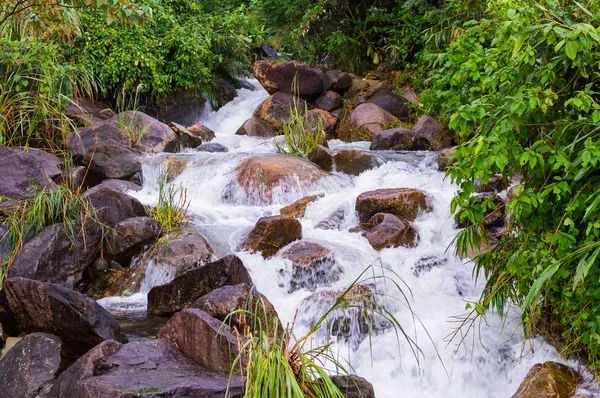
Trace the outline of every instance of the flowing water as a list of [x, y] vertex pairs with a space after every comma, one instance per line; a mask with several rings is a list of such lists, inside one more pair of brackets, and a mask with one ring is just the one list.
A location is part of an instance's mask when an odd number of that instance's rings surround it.
[[[399, 282], [406, 296], [406, 301], [391, 281], [379, 280], [376, 288], [386, 294], [386, 305], [421, 349], [416, 358], [405, 339], [398, 336], [392, 327], [369, 338], [338, 342], [332, 347], [341, 359], [349, 361], [355, 372], [373, 383], [377, 397], [505, 398], [512, 395], [533, 364], [549, 360], [567, 363], [577, 368], [578, 363], [565, 361], [555, 350], [538, 339], [525, 340], [520, 329], [518, 316], [511, 313], [505, 318], [490, 313], [485, 321], [462, 329], [450, 340], [460, 323], [467, 303], [476, 301], [481, 291], [483, 281], [475, 281], [472, 274], [472, 264], [454, 257], [451, 245], [456, 232], [449, 206], [456, 189], [437, 169], [436, 154], [432, 152], [399, 153], [382, 151], [374, 153], [383, 161], [381, 166], [355, 177], [337, 173], [315, 184], [302, 184], [292, 181], [276, 193], [272, 204], [261, 205], [231, 188], [235, 168], [246, 158], [274, 153], [273, 139], [236, 136], [235, 132], [267, 95], [255, 80], [249, 80], [256, 90], [241, 89], [237, 98], [216, 112], [207, 111], [200, 122], [216, 132], [216, 141], [229, 149], [228, 153], [211, 153], [188, 150], [175, 155], [158, 154], [146, 157], [143, 164], [144, 184], [142, 191], [130, 193], [145, 203], [153, 206], [158, 196], [157, 175], [167, 156], [175, 156], [187, 162], [184, 170], [173, 182], [186, 188], [191, 223], [203, 233], [219, 255], [236, 253], [248, 268], [256, 286], [275, 306], [283, 323], [291, 322], [300, 307], [294, 331], [299, 337], [309, 329], [310, 321], [322, 313], [326, 304], [303, 305], [303, 300], [315, 292], [302, 289], [289, 294], [290, 262], [276, 256], [266, 261], [261, 255], [237, 251], [238, 245], [260, 217], [278, 214], [281, 207], [309, 194], [323, 194], [320, 199], [310, 204], [302, 221], [304, 240], [316, 242], [328, 248], [343, 272], [339, 280], [331, 286], [318, 288], [316, 292], [346, 288], [371, 264], [369, 275], [384, 273]], [[359, 223], [354, 211], [356, 197], [363, 192], [376, 189], [397, 187], [418, 188], [429, 193], [433, 199], [433, 212], [420, 216], [415, 223], [421, 238], [416, 248], [397, 248], [375, 251], [361, 235], [347, 231]], [[129, 297], [111, 297], [99, 301], [128, 326], [127, 331], [135, 337], [150, 337], [165, 319], [145, 318], [146, 296], [151, 287], [169, 281], [174, 274], [163, 267], [150, 263], [141, 292]], [[328, 230], [314, 228], [320, 221], [336, 212], [345, 215], [338, 229]], [[346, 143], [330, 141], [331, 149], [354, 148], [368, 151], [369, 143]], [[591, 375], [582, 369], [587, 381], [581, 391], [586, 396], [600, 396], [591, 381]]]

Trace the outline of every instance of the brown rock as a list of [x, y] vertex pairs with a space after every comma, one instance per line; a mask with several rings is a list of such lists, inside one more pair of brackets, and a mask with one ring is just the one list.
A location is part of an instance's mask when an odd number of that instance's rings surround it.
[[543, 364], [537, 364], [532, 367], [512, 398], [571, 398], [577, 387], [583, 380], [581, 376], [573, 369], [563, 364], [548, 361]]
[[278, 135], [278, 131], [273, 127], [268, 122], [261, 118], [253, 117], [244, 122], [244, 124], [234, 133], [237, 135], [245, 135], [257, 137], [274, 137]]
[[360, 104], [366, 102], [368, 98], [372, 97], [374, 95], [378, 92], [383, 90], [387, 90], [389, 85], [388, 81], [384, 80], [374, 80], [368, 79], [354, 78], [348, 92], [348, 95], [351, 106], [356, 107]]
[[392, 214], [382, 213], [377, 213], [366, 223], [361, 225], [366, 231], [365, 236], [373, 248], [377, 250], [381, 250], [386, 248], [399, 247], [415, 247], [418, 243], [420, 238], [417, 229], [408, 221], [402, 220]]
[[92, 100], [93, 99], [82, 97], [74, 97], [69, 99], [69, 104], [67, 110], [67, 116], [72, 119], [76, 119], [85, 124], [82, 125], [91, 125], [102, 122], [113, 116], [110, 106], [101, 102]]
[[169, 183], [171, 182], [182, 173], [186, 166], [186, 163], [184, 159], [171, 155], [166, 157], [164, 164], [166, 163], [166, 182]]
[[403, 128], [396, 128], [387, 130], [381, 132], [374, 137], [370, 149], [373, 150], [388, 150], [405, 151], [428, 150], [432, 147], [430, 143], [426, 138], [417, 135], [410, 130]]
[[412, 129], [414, 133], [418, 136], [426, 138], [431, 143], [434, 150], [441, 150], [453, 146], [453, 138], [451, 133], [442, 126], [433, 118], [427, 115], [422, 115]]
[[336, 265], [335, 259], [331, 251], [323, 246], [313, 242], [301, 241], [292, 245], [281, 254], [282, 257], [292, 262], [292, 274], [289, 291], [290, 293], [297, 290], [302, 289], [314, 290], [320, 286], [327, 286], [338, 280], [342, 271], [340, 267]]
[[201, 136], [191, 131], [187, 128], [177, 123], [173, 122], [171, 125], [173, 129], [176, 133], [180, 143], [182, 147], [189, 148], [195, 148], [201, 145], [203, 141]]
[[277, 92], [266, 99], [255, 111], [254, 116], [261, 118], [270, 124], [274, 129], [279, 129], [283, 126], [284, 122], [289, 122], [291, 118], [292, 112], [297, 112], [301, 117], [309, 109], [308, 105], [304, 100], [296, 98], [291, 94], [283, 92]]
[[19, 148], [4, 146], [0, 146], [0, 170], [2, 170], [2, 177], [0, 180], [0, 201], [3, 196], [17, 200], [22, 200], [32, 197], [34, 192], [33, 188], [36, 186], [51, 188], [56, 186], [55, 181], [59, 179], [61, 175], [59, 167], [59, 161], [54, 155], [38, 150], [32, 149], [26, 152]]
[[324, 92], [317, 100], [316, 103], [316, 107], [325, 111], [330, 112], [337, 109], [342, 108], [343, 104], [343, 100], [340, 94], [332, 90]]
[[326, 73], [329, 78], [331, 82], [331, 89], [340, 94], [344, 94], [353, 84], [353, 80], [350, 74], [340, 71], [334, 70], [330, 70], [326, 72]]
[[405, 99], [395, 94], [388, 90], [381, 90], [376, 93], [367, 100], [368, 103], [372, 103], [377, 105], [381, 108], [390, 113], [399, 119], [404, 120], [408, 118], [409, 112]]
[[215, 137], [215, 132], [201, 124], [197, 123], [188, 128], [189, 131], [194, 134], [198, 136], [204, 141], [210, 141], [214, 139]]
[[336, 171], [357, 176], [363, 172], [378, 167], [380, 164], [376, 156], [360, 151], [361, 150], [346, 149], [337, 152], [333, 157]]
[[308, 159], [322, 169], [328, 172], [333, 170], [333, 155], [329, 149], [322, 145], [318, 145], [308, 154]]
[[95, 299], [99, 299], [104, 297], [119, 296], [127, 296], [139, 292], [145, 277], [145, 266], [131, 266], [126, 268], [108, 269], [101, 272], [97, 272], [90, 281], [85, 291], [86, 295]]
[[316, 195], [311, 195], [302, 198], [299, 200], [291, 204], [280, 209], [280, 214], [287, 217], [301, 218], [304, 216], [306, 209], [310, 203], [314, 202], [320, 197]]
[[145, 207], [135, 198], [129, 195], [111, 189], [105, 186], [100, 185], [89, 189], [81, 196], [90, 200], [95, 209], [98, 210], [105, 208], [109, 209], [108, 216], [107, 225], [113, 227], [119, 223], [129, 218], [141, 216], [148, 216]]
[[356, 107], [349, 116], [342, 124], [339, 129], [339, 138], [344, 141], [348, 142], [363, 141], [372, 141], [375, 136], [385, 130], [390, 128], [398, 122], [398, 119], [375, 104], [365, 103]]
[[345, 398], [376, 398], [372, 384], [365, 379], [361, 377], [354, 375], [343, 376], [339, 375], [331, 376], [332, 381], [340, 390]]
[[193, 269], [177, 277], [172, 281], [166, 284], [153, 287], [148, 295], [148, 311], [150, 314], [165, 315], [169, 315], [188, 307], [198, 298], [220, 287], [227, 285], [233, 285], [241, 283], [253, 284], [249, 274], [241, 260], [236, 255], [230, 255], [211, 263], [198, 268]]
[[124, 265], [129, 264], [133, 256], [141, 251], [144, 246], [154, 241], [159, 235], [162, 227], [157, 221], [149, 217], [133, 217], [125, 220], [119, 223], [105, 234], [105, 255], [110, 259], [118, 262]]
[[366, 222], [374, 215], [378, 213], [389, 213], [394, 215], [403, 220], [414, 221], [419, 214], [432, 211], [432, 200], [426, 193], [418, 189], [404, 188], [393, 188], [389, 189], [380, 189], [363, 193], [358, 196], [356, 203], [356, 208], [361, 222]]
[[278, 92], [292, 93], [296, 93], [303, 98], [316, 98], [322, 93], [328, 89], [331, 82], [325, 73], [319, 69], [304, 65], [296, 61], [284, 62], [272, 60], [263, 60], [255, 62], [253, 69], [254, 74], [263, 87], [271, 94]]
[[134, 138], [136, 147], [143, 152], [152, 153], [169, 152], [173, 152], [177, 149], [178, 141], [178, 137], [169, 126], [140, 111], [127, 111], [118, 114], [106, 121], [106, 124], [114, 126], [122, 130], [129, 131], [129, 135]]
[[337, 117], [326, 111], [321, 109], [313, 109], [308, 112], [306, 116], [306, 120], [308, 125], [308, 129], [313, 132], [316, 132], [319, 125], [320, 124], [322, 132], [324, 133], [324, 145], [326, 145], [326, 139], [333, 136], [335, 132], [338, 121]]
[[281, 248], [294, 241], [302, 238], [302, 227], [299, 221], [292, 217], [278, 216], [263, 217], [258, 220], [253, 230], [248, 235], [242, 244], [241, 249], [253, 252], [260, 251], [264, 258], [268, 258], [276, 254]]

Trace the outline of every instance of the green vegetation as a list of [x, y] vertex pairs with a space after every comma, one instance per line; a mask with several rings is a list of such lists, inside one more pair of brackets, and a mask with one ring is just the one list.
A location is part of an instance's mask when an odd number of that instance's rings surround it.
[[181, 186], [175, 186], [167, 182], [168, 174], [167, 170], [161, 170], [158, 178], [159, 190], [159, 195], [157, 204], [150, 212], [152, 217], [162, 225], [166, 233], [172, 232], [173, 228], [183, 225], [185, 221], [185, 214], [189, 205], [186, 196], [186, 189]]
[[308, 109], [304, 109], [304, 113], [300, 113], [297, 106], [290, 107], [290, 116], [289, 120], [283, 122], [281, 131], [284, 137], [284, 142], [274, 141], [275, 149], [277, 153], [296, 156], [306, 158], [318, 144], [322, 144], [325, 138], [325, 134], [323, 128], [323, 120], [319, 117], [315, 117], [313, 121], [308, 115]]

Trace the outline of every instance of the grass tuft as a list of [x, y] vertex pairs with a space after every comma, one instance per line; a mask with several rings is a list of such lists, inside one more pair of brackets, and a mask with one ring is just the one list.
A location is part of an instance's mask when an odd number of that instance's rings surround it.
[[151, 216], [161, 224], [167, 233], [171, 232], [174, 228], [185, 224], [185, 217], [189, 203], [187, 199], [187, 191], [181, 184], [177, 186], [167, 183], [168, 173], [166, 168], [162, 168], [158, 178], [159, 188], [159, 195], [157, 205], [151, 211]]

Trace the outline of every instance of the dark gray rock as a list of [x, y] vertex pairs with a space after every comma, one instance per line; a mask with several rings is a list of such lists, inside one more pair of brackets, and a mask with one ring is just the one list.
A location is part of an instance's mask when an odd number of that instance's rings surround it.
[[379, 134], [397, 123], [398, 119], [391, 114], [375, 104], [369, 103], [360, 103], [352, 112], [346, 120], [345, 120], [338, 129], [339, 139], [346, 142], [367, 141], [371, 141]]
[[101, 185], [87, 190], [82, 196], [89, 199], [93, 206], [98, 210], [105, 208], [109, 209], [107, 222], [108, 226], [113, 227], [119, 223], [129, 218], [143, 216], [147, 216], [147, 212], [145, 208], [136, 198]]
[[150, 116], [140, 111], [127, 111], [118, 114], [104, 123], [114, 126], [123, 130], [129, 130], [131, 136], [140, 137], [134, 146], [143, 152], [153, 153], [168, 152], [173, 152], [177, 149], [178, 143], [178, 138], [174, 131], [169, 126]]
[[61, 340], [55, 335], [44, 333], [33, 333], [27, 335], [10, 349], [6, 355], [0, 359], [0, 389], [3, 398], [33, 398], [44, 385], [55, 378], [61, 361]]
[[426, 138], [431, 143], [434, 150], [441, 150], [453, 146], [453, 137], [451, 132], [446, 129], [433, 118], [427, 115], [422, 115], [413, 127], [412, 131], [418, 136]]
[[89, 189], [90, 193], [97, 191], [104, 187], [121, 193], [126, 194], [130, 191], [139, 191], [142, 187], [134, 182], [117, 179], [108, 179], [103, 181], [99, 184]]
[[388, 90], [380, 90], [367, 100], [368, 103], [372, 103], [377, 105], [391, 114], [400, 119], [407, 119], [409, 114], [408, 108], [406, 104], [407, 102], [404, 98], [397, 95]]
[[333, 253], [328, 249], [317, 243], [306, 241], [301, 241], [293, 244], [280, 255], [292, 263], [292, 274], [290, 282], [289, 292], [293, 292], [300, 289], [305, 289], [313, 291], [320, 286], [327, 286], [337, 281], [342, 273], [342, 269], [337, 265]]
[[333, 170], [333, 154], [329, 149], [322, 145], [317, 145], [310, 153], [307, 158], [322, 169], [329, 172]]
[[17, 200], [21, 200], [29, 198], [33, 196], [33, 189], [37, 186], [49, 188], [56, 186], [54, 181], [60, 178], [61, 174], [59, 167], [59, 162], [56, 157], [48, 153], [38, 150], [32, 149], [26, 152], [19, 148], [4, 146], [0, 146], [0, 169], [2, 172], [2, 177], [0, 180], [0, 198], [3, 196]]
[[333, 157], [336, 171], [357, 176], [365, 171], [379, 167], [380, 163], [376, 156], [358, 150], [346, 149], [337, 152]]
[[67, 110], [67, 115], [69, 118], [78, 120], [85, 126], [103, 122], [113, 116], [110, 106], [101, 102], [84, 97], [73, 97], [69, 99], [69, 104]]
[[425, 150], [431, 149], [431, 144], [426, 138], [417, 135], [410, 130], [403, 128], [395, 128], [379, 132], [374, 138], [370, 148], [372, 150], [391, 150], [402, 151]]
[[224, 153], [229, 151], [228, 148], [221, 144], [217, 143], [205, 143], [196, 148], [197, 150], [202, 152], [217, 153]]
[[216, 81], [216, 85], [213, 90], [213, 94], [216, 101], [217, 107], [219, 108], [230, 102], [238, 96], [236, 89], [228, 82], [223, 79], [219, 78]]
[[180, 145], [185, 148], [195, 148], [199, 146], [203, 143], [203, 139], [200, 135], [181, 125], [175, 122], [171, 124], [175, 128], [179, 141]]
[[201, 94], [179, 90], [168, 95], [165, 99], [161, 100], [155, 105], [155, 109], [146, 108], [147, 112], [166, 123], [176, 122], [189, 127], [202, 117], [205, 107], [207, 101]]
[[341, 96], [337, 92], [329, 90], [324, 93], [317, 99], [316, 103], [316, 107], [323, 110], [330, 112], [337, 109], [342, 108], [343, 104], [343, 100]]
[[148, 217], [133, 217], [125, 220], [115, 225], [114, 229], [108, 231], [105, 238], [105, 254], [108, 258], [118, 262], [124, 265], [128, 264], [133, 256], [141, 251], [144, 246], [152, 242], [159, 236], [161, 229], [161, 225], [155, 219]]
[[335, 70], [330, 70], [326, 72], [326, 73], [329, 78], [331, 82], [331, 86], [330, 89], [339, 93], [342, 94], [348, 90], [349, 90], [352, 85], [353, 81], [351, 75], [347, 73]]

